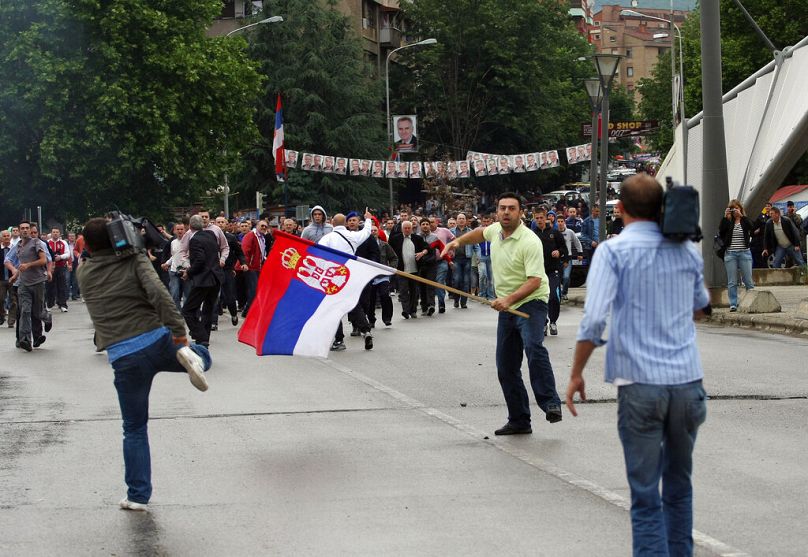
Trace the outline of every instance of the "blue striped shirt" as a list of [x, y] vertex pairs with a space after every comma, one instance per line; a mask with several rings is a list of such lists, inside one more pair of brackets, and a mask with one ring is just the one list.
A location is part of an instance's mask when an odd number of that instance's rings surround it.
[[605, 380], [612, 383], [617, 379], [646, 384], [667, 385], [688, 383], [703, 378], [703, 372], [697, 347], [693, 312], [706, 307], [710, 301], [704, 282], [702, 257], [692, 242], [674, 242], [663, 238], [656, 222], [636, 221], [627, 226], [620, 235], [600, 244], [594, 255], [587, 279], [587, 293], [583, 319], [576, 340], [593, 342], [597, 347], [606, 343], [602, 338], [610, 312], [612, 313], [606, 359]]

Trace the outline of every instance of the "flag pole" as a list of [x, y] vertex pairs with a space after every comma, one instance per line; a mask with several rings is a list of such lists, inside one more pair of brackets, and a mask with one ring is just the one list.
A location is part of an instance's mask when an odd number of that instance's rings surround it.
[[[465, 297], [486, 305], [491, 306], [491, 301], [485, 298], [468, 293], [461, 290], [450, 287], [438, 282], [427, 279], [423, 277], [402, 271], [393, 269], [389, 267], [385, 267], [386, 269], [393, 270], [396, 275], [432, 286], [436, 288], [440, 288], [452, 293]], [[524, 318], [531, 318], [528, 314], [508, 307], [505, 311]], [[372, 263], [362, 258], [356, 258], [365, 262]]]

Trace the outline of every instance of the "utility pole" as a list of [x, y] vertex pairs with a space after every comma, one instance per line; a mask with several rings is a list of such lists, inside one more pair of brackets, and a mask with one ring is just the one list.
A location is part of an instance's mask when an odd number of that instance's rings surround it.
[[716, 233], [729, 197], [727, 161], [722, 98], [722, 72], [719, 0], [703, 0], [701, 4], [701, 44], [702, 66], [703, 126], [702, 204], [701, 208], [702, 228], [705, 238], [702, 244], [702, 252], [705, 266], [704, 273], [707, 287], [713, 288], [725, 286], [726, 272], [722, 262], [714, 255], [711, 242], [707, 240]]

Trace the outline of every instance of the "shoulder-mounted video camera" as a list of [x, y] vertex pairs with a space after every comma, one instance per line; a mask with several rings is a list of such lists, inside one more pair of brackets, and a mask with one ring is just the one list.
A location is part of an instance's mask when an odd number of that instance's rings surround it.
[[660, 228], [663, 236], [674, 241], [683, 242], [687, 240], [698, 242], [703, 238], [699, 224], [700, 212], [699, 193], [694, 187], [685, 185], [676, 185], [671, 177], [666, 177], [666, 190], [664, 194], [660, 219]]
[[144, 217], [136, 218], [117, 211], [110, 213], [111, 220], [107, 224], [107, 230], [111, 244], [117, 254], [129, 250], [141, 250], [158, 247], [164, 242], [164, 238], [150, 220]]

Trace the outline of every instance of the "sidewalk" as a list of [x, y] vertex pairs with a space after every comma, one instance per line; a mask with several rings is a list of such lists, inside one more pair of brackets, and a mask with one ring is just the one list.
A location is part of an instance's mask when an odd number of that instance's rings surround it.
[[[762, 286], [756, 290], [767, 290], [773, 293], [783, 309], [778, 313], [766, 313], [752, 314], [736, 312], [730, 313], [728, 308], [714, 308], [712, 317], [706, 322], [718, 325], [751, 328], [773, 333], [792, 335], [808, 336], [808, 313], [798, 313], [801, 300], [808, 300], [808, 285], [792, 285], [788, 286]], [[567, 303], [583, 307], [587, 290], [583, 288], [570, 288], [568, 296], [569, 300]]]

